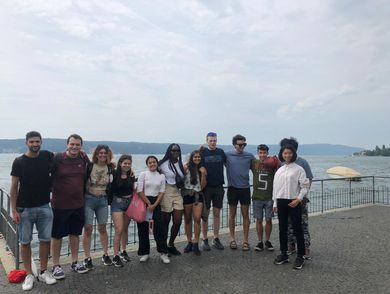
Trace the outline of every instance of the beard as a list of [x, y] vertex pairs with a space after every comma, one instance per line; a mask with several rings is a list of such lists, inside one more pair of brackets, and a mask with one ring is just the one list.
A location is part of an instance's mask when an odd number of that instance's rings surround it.
[[34, 153], [38, 153], [39, 152], [41, 147], [39, 146], [33, 146], [35, 147], [30, 147], [28, 148], [30, 152]]

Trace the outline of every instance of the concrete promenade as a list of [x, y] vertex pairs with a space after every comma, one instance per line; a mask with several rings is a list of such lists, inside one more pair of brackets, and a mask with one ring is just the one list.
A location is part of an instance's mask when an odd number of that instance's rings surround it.
[[[100, 260], [95, 260], [95, 270], [83, 275], [71, 272], [68, 265], [64, 266], [67, 278], [50, 287], [36, 281], [31, 293], [390, 293], [390, 207], [379, 205], [334, 212], [310, 217], [310, 230], [312, 237], [312, 260], [305, 263], [304, 268], [300, 271], [293, 270], [292, 265], [295, 255], [290, 259], [290, 263], [278, 266], [274, 265], [273, 261], [278, 252], [256, 252], [253, 248], [257, 242], [255, 231], [251, 229], [251, 249], [248, 253], [241, 250], [242, 232], [237, 232], [239, 249], [234, 251], [228, 248], [222, 251], [202, 252], [202, 256], [197, 257], [192, 254], [184, 254], [179, 257], [172, 257], [169, 265], [162, 265], [153, 247], [153, 255], [147, 263], [140, 265], [135, 251], [130, 254], [132, 261], [123, 268], [106, 267], [100, 264]], [[0, 293], [22, 293], [21, 284], [12, 285], [7, 282], [5, 272], [0, 269]], [[277, 224], [275, 225], [271, 240], [276, 248], [279, 248]], [[221, 238], [224, 244], [228, 244], [228, 235]], [[182, 251], [186, 243], [181, 243], [176, 246]]]

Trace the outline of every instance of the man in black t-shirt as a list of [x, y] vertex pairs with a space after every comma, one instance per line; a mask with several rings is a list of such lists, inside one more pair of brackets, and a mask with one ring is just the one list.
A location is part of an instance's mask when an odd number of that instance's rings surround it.
[[209, 132], [206, 137], [207, 148], [201, 148], [201, 155], [202, 165], [207, 169], [207, 184], [203, 191], [205, 208], [202, 217], [202, 226], [203, 240], [202, 249], [205, 251], [209, 251], [210, 247], [208, 243], [207, 233], [208, 229], [208, 218], [212, 201], [213, 207], [213, 230], [214, 236], [213, 243], [213, 247], [220, 250], [225, 249], [219, 239], [220, 217], [220, 211], [223, 206], [224, 190], [223, 186], [224, 182], [224, 165], [226, 161], [226, 157], [225, 152], [221, 149], [216, 147], [217, 141], [217, 133]]
[[48, 258], [50, 253], [50, 245], [53, 216], [52, 210], [49, 205], [50, 199], [50, 172], [53, 156], [52, 152], [44, 151], [40, 151], [42, 140], [41, 135], [37, 132], [33, 131], [26, 134], [26, 144], [28, 149], [26, 153], [14, 160], [11, 173], [11, 188], [10, 192], [11, 200], [12, 216], [15, 223], [18, 224], [19, 241], [21, 244], [21, 256], [27, 275], [22, 286], [23, 290], [30, 290], [32, 289], [35, 278], [32, 272], [31, 259], [31, 245], [34, 223], [38, 232], [40, 261], [40, 272], [38, 276], [39, 280], [48, 284], [55, 284], [56, 282], [52, 275], [47, 269]]

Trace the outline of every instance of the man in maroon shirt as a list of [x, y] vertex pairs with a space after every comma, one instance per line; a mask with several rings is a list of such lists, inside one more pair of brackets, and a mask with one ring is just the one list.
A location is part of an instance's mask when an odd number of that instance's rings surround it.
[[69, 243], [71, 252], [72, 262], [71, 269], [79, 273], [85, 273], [88, 271], [82, 264], [78, 263], [79, 237], [82, 233], [82, 229], [84, 225], [84, 186], [87, 169], [88, 157], [81, 151], [82, 145], [82, 138], [76, 134], [68, 136], [67, 143], [67, 148], [66, 152], [56, 154], [53, 161], [52, 176], [53, 181], [52, 186], [53, 189], [51, 202], [54, 214], [52, 233], [53, 277], [59, 279], [64, 279], [65, 275], [60, 265], [60, 256], [62, 241], [62, 237], [69, 236]]

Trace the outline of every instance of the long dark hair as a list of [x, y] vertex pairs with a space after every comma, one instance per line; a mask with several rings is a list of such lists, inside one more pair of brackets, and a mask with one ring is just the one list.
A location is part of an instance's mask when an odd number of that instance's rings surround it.
[[198, 165], [194, 163], [193, 158], [196, 154], [199, 154], [201, 156], [200, 150], [195, 150], [191, 152], [190, 157], [188, 163], [188, 167], [190, 174], [190, 182], [192, 185], [196, 185], [198, 183], [199, 167]]
[[[114, 176], [114, 180], [119, 184], [121, 181], [122, 170], [121, 165], [125, 160], [130, 160], [132, 163], [132, 156], [127, 154], [123, 154], [119, 159], [117, 164], [116, 171]], [[127, 181], [128, 180], [132, 179], [131, 175], [132, 173], [132, 168], [130, 168], [130, 170], [126, 173], [127, 177]]]
[[173, 147], [177, 147], [179, 150], [179, 154], [178, 161], [180, 169], [183, 175], [185, 174], [184, 169], [182, 162], [182, 158], [181, 149], [179, 145], [175, 143], [173, 143], [169, 145], [163, 158], [158, 162], [158, 163], [159, 168], [165, 161], [169, 161], [169, 167], [176, 175], [175, 169], [173, 166], [175, 162], [175, 158], [172, 156], [172, 152], [171, 151]]

